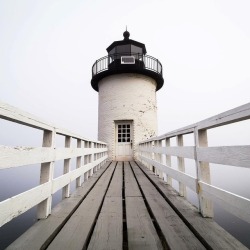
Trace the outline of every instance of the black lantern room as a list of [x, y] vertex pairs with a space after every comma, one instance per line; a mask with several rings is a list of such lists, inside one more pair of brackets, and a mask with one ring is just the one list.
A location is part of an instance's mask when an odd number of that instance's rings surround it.
[[129, 39], [130, 35], [128, 31], [123, 32], [124, 39], [122, 40], [113, 42], [107, 49], [108, 55], [97, 60], [94, 64], [92, 68], [92, 77], [91, 84], [94, 89], [98, 92], [98, 82], [105, 77], [116, 74], [129, 73], [135, 73], [142, 74], [148, 76], [152, 78], [156, 81], [157, 85], [156, 91], [158, 90], [163, 86], [164, 80], [162, 76], [162, 66], [158, 59], [145, 54], [147, 53], [145, 45], [142, 43]]

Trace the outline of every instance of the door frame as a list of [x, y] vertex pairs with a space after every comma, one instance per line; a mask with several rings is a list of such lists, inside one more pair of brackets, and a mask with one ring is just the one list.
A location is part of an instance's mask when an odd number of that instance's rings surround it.
[[[114, 137], [114, 159], [117, 161], [130, 161], [134, 159], [134, 121], [131, 119], [125, 119], [123, 120], [116, 120], [114, 121], [115, 125], [114, 132], [115, 136]], [[126, 156], [122, 157], [117, 156], [118, 142], [118, 125], [123, 124], [125, 123], [129, 123], [130, 125], [130, 144], [132, 141], [131, 154], [130, 156]]]

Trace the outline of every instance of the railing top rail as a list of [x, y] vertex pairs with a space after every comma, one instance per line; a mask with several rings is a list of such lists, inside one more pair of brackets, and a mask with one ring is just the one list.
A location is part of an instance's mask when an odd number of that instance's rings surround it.
[[40, 130], [44, 130], [55, 131], [57, 134], [65, 136], [69, 136], [75, 139], [79, 139], [85, 141], [90, 141], [96, 143], [105, 144], [106, 146], [106, 143], [98, 141], [88, 139], [62, 128], [59, 128], [53, 125], [43, 121], [39, 118], [35, 116], [10, 105], [0, 101], [0, 118], [6, 120], [16, 123], [35, 128]]
[[219, 114], [206, 119], [201, 121], [187, 126], [164, 134], [159, 136], [150, 138], [139, 143], [143, 143], [153, 141], [162, 140], [168, 138], [174, 137], [179, 135], [183, 135], [193, 133], [196, 128], [199, 130], [205, 129], [209, 129], [241, 121], [245, 120], [250, 119], [250, 103], [248, 103], [238, 107]]

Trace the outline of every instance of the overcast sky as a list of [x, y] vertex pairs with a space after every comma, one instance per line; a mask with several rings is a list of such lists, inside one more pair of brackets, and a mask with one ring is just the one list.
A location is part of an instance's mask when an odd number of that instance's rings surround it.
[[123, 39], [122, 35], [127, 24], [131, 39], [144, 43], [147, 49], [148, 54], [159, 59], [162, 63], [165, 83], [162, 89], [157, 92], [158, 108], [159, 134], [182, 127], [243, 104], [250, 100], [250, 0], [242, 0], [207, 1], [199, 0], [195, 1], [145, 0], [107, 1], [101, 0], [0, 0], [0, 100], [8, 103], [40, 117], [48, 122], [70, 130], [86, 137], [95, 139], [97, 135], [97, 121], [98, 93], [91, 88], [91, 68], [96, 59], [106, 55], [106, 49], [113, 41]]

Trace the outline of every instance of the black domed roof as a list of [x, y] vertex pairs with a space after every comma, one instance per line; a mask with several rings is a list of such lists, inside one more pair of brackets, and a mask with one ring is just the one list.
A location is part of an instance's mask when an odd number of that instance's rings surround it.
[[141, 43], [131, 39], [129, 39], [130, 35], [130, 33], [126, 30], [123, 34], [124, 38], [123, 40], [115, 41], [106, 49], [108, 53], [114, 48], [121, 45], [133, 45], [138, 47], [141, 48], [144, 55], [147, 53], [146, 49], [145, 44]]

